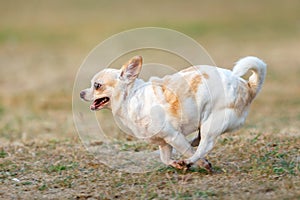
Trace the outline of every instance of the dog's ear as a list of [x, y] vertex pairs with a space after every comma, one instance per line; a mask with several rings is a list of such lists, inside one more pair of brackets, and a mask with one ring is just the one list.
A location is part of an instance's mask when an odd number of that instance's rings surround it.
[[142, 57], [140, 56], [136, 56], [132, 58], [127, 62], [127, 63], [122, 66], [121, 70], [120, 79], [122, 80], [126, 80], [130, 82], [136, 79], [138, 76], [141, 70], [142, 66]]

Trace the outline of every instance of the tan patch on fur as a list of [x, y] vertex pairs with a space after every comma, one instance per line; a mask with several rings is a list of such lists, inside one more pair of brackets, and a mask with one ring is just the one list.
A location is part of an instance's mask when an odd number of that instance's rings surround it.
[[160, 89], [161, 85], [162, 85], [162, 81], [160, 80], [152, 80], [151, 83], [152, 81], [152, 86], [153, 92], [156, 97], [156, 98], [161, 99], [161, 96], [160, 98], [157, 90]]
[[105, 84], [109, 86], [114, 88], [116, 84], [116, 80], [110, 80], [105, 83]]
[[205, 79], [209, 79], [209, 75], [207, 73], [203, 73], [202, 75]]
[[197, 93], [198, 88], [201, 83], [202, 83], [202, 79], [201, 75], [198, 74], [194, 77], [193, 77], [190, 83], [190, 87], [193, 93]]
[[152, 87], [154, 95], [157, 97], [158, 97], [156, 87], [158, 86], [156, 84], [152, 83]]
[[178, 116], [179, 112], [180, 106], [179, 100], [175, 93], [172, 90], [168, 89], [169, 79], [169, 77], [165, 77], [164, 80], [152, 80], [152, 87], [154, 95], [156, 96], [158, 100], [162, 100], [162, 98], [159, 94], [157, 89], [161, 89], [161, 91], [164, 96], [165, 100], [169, 105], [169, 109], [170, 113], [174, 116]]
[[114, 100], [118, 101], [120, 98], [121, 93], [119, 91], [115, 94], [114, 95]]
[[162, 91], [164, 95], [166, 101], [170, 106], [169, 111], [170, 109], [170, 111], [173, 116], [178, 116], [180, 107], [180, 106], [179, 100], [175, 93], [171, 91], [164, 85], [162, 85]]
[[242, 85], [238, 86], [237, 94], [238, 94], [237, 98], [236, 98], [235, 102], [230, 103], [228, 106], [228, 108], [234, 109], [236, 113], [240, 116], [243, 113], [244, 109], [250, 105], [255, 96], [251, 87], [250, 87], [248, 83], [247, 85]]

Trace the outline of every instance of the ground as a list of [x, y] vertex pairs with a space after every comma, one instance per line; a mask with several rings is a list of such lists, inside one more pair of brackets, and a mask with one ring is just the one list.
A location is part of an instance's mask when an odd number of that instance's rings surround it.
[[[300, 73], [299, 40], [299, 18], [300, 8], [299, 1], [290, 0], [284, 4], [279, 1], [256, 1], [242, 2], [234, 0], [221, 3], [192, 1], [188, 4], [178, 1], [153, 2], [141, 3], [134, 1], [127, 3], [92, 1], [88, 3], [79, 1], [21, 2], [0, 2], [0, 9], [0, 141], [0, 199], [235, 199], [300, 199], [300, 193], [300, 99], [299, 78]], [[266, 81], [261, 92], [252, 104], [246, 124], [237, 132], [225, 134], [218, 138], [216, 146], [208, 156], [214, 170], [212, 175], [201, 169], [183, 172], [164, 166], [147, 173], [132, 173], [122, 172], [103, 164], [86, 150], [79, 137], [73, 123], [72, 108], [72, 89], [77, 70], [90, 50], [111, 35], [127, 29], [144, 26], [158, 26], [170, 28], [183, 32], [201, 43], [211, 56], [217, 65], [230, 69], [235, 61], [243, 56], [254, 55], [263, 59], [268, 65]], [[127, 147], [122, 150], [140, 151], [139, 147]], [[119, 135], [118, 130], [112, 129], [112, 135]], [[106, 128], [110, 129], [111, 125], [108, 120]], [[103, 112], [104, 117], [109, 113]]]

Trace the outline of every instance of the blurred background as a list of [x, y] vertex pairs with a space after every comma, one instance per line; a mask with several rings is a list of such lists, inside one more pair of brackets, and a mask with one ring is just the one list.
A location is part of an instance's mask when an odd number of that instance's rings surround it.
[[72, 110], [72, 89], [76, 73], [84, 59], [95, 46], [112, 35], [129, 29], [148, 26], [170, 28], [181, 32], [191, 37], [200, 43], [209, 53], [217, 65], [231, 69], [235, 61], [244, 56], [253, 55], [262, 58], [268, 65], [267, 79], [261, 93], [253, 103], [247, 123], [244, 130], [257, 129], [276, 134], [300, 136], [300, 89], [299, 85], [300, 67], [300, 1], [296, 0], [281, 1], [277, 0], [271, 0], [261, 1], [257, 0], [247, 1], [232, 0], [224, 1], [209, 1], [203, 2], [194, 0], [190, 1], [169, 0], [165, 1], [96, 1], [70, 0], [60, 1], [56, 0], [48, 1], [29, 0], [25, 1], [8, 1], [0, 0], [0, 136], [0, 142], [7, 142], [54, 139], [55, 140], [74, 139], [78, 137], [73, 125]]

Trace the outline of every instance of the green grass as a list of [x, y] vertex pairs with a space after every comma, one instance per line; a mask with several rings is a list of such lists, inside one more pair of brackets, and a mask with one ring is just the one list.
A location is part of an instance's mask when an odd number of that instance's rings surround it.
[[42, 185], [38, 187], [39, 192], [40, 191], [43, 191], [47, 189], [47, 185], [46, 184], [42, 184]]
[[49, 168], [48, 166], [46, 171], [50, 173], [55, 172], [59, 172], [59, 173], [65, 170], [69, 170], [72, 169], [78, 165], [77, 163], [72, 163], [68, 164], [64, 164], [50, 165]]
[[4, 158], [8, 155], [5, 151], [1, 150], [0, 151], [0, 158]]
[[23, 185], [32, 185], [34, 183], [30, 181], [26, 181], [24, 182], [20, 183]]

